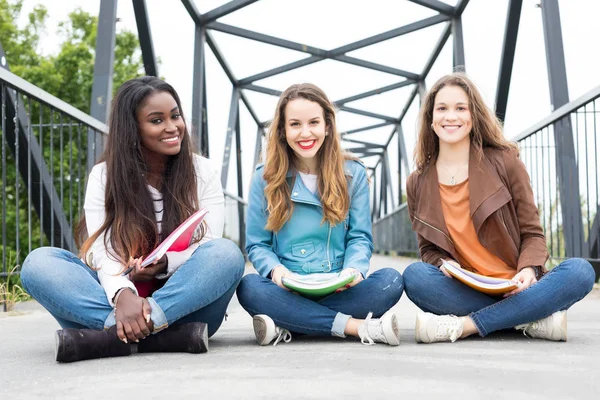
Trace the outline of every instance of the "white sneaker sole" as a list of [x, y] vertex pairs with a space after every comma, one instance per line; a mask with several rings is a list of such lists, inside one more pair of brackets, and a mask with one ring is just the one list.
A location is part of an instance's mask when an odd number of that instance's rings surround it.
[[[268, 345], [272, 341], [274, 337], [275, 328], [274, 323], [270, 330], [267, 320], [260, 316], [253, 316], [253, 327], [256, 339], [259, 345], [264, 346]], [[273, 332], [268, 332], [271, 330]]]
[[399, 335], [400, 337], [399, 327], [397, 317], [394, 312], [386, 312], [381, 318], [382, 320], [383, 332], [389, 345], [394, 346], [398, 346], [400, 343]]

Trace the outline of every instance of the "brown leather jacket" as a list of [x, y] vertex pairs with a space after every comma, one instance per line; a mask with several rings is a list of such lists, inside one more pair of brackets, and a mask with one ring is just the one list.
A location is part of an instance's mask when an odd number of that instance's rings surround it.
[[[544, 265], [548, 257], [545, 237], [541, 225], [528, 174], [516, 151], [484, 148], [484, 157], [479, 161], [472, 146], [469, 163], [470, 211], [472, 220], [480, 243], [517, 271], [530, 266], [541, 267], [541, 271], [545, 272]], [[420, 254], [423, 261], [436, 266], [441, 265], [440, 258], [458, 260], [457, 253], [446, 226], [441, 206], [437, 172], [432, 162], [432, 167], [426, 168], [422, 173], [412, 172], [407, 181], [408, 206], [413, 230], [417, 233]]]

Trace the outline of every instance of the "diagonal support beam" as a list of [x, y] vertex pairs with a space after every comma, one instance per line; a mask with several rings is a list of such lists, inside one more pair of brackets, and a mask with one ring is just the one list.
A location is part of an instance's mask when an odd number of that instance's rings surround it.
[[340, 99], [334, 102], [334, 104], [340, 105], [365, 98], [384, 93], [390, 91], [398, 89], [416, 83], [412, 80], [404, 80], [404, 81], [382, 87], [365, 92], [352, 96]]
[[345, 140], [349, 140], [344, 138], [348, 135], [362, 132], [387, 126], [395, 124], [396, 123], [390, 122], [385, 122], [381, 123], [350, 130], [343, 133], [344, 139]]
[[232, 92], [229, 117], [224, 150], [221, 177], [221, 183], [224, 190], [227, 190], [227, 183], [231, 152], [232, 140], [234, 132], [237, 128], [237, 124], [239, 112], [239, 104], [240, 96], [239, 89], [233, 86]]
[[205, 25], [214, 21], [222, 17], [254, 3], [259, 0], [233, 0], [208, 12], [201, 16], [200, 22]]
[[[97, 29], [94, 71], [94, 76], [91, 100], [90, 115], [103, 123], [107, 121], [108, 110], [110, 107], [112, 96], [112, 88], [114, 57], [114, 50], [116, 38], [116, 30], [117, 0], [101, 0]], [[103, 151], [103, 139], [98, 135], [88, 134], [88, 147], [87, 151], [88, 155], [87, 167], [89, 172], [101, 155]]]
[[438, 12], [449, 16], [453, 16], [455, 12], [455, 8], [448, 4], [438, 0], [408, 0], [411, 2], [423, 6]]
[[146, 76], [147, 75], [152, 76], [158, 76], [158, 71], [153, 44], [146, 3], [146, 0], [133, 0], [133, 6], [135, 15], [138, 34]]
[[504, 121], [506, 111], [511, 79], [519, 27], [522, 6], [523, 0], [510, 0], [508, 8], [504, 34], [504, 37], [497, 88], [496, 99], [496, 115], [500, 121]]
[[207, 115], [206, 86], [205, 44], [206, 42], [206, 29], [200, 24], [196, 24], [195, 29], [194, 60], [193, 91], [192, 100], [192, 126], [195, 131], [194, 139], [197, 150], [207, 158], [209, 155], [208, 130]]

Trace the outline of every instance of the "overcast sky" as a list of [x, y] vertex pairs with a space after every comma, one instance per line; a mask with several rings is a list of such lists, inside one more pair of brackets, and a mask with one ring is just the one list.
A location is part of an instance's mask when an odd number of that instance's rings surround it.
[[[221, 22], [325, 49], [330, 49], [434, 15], [433, 11], [402, 0], [262, 0], [223, 18]], [[504, 132], [510, 139], [551, 113], [541, 15], [537, 0], [524, 0]], [[180, 92], [187, 118], [190, 119], [193, 63], [194, 24], [179, 0], [147, 0], [155, 51], [161, 62], [159, 73]], [[467, 72], [481, 89], [489, 106], [494, 104], [508, 0], [471, 0], [463, 15], [463, 29]], [[575, 99], [600, 84], [600, 56], [597, 50], [597, 39], [600, 35], [597, 17], [600, 13], [600, 2], [593, 0], [559, 0], [570, 98]], [[334, 61], [325, 61], [257, 82], [261, 86], [282, 90], [293, 83], [312, 82], [322, 87], [333, 100], [400, 81], [398, 77]], [[416, 73], [420, 73], [443, 27], [438, 25], [353, 52], [349, 55]], [[213, 32], [215, 40], [238, 79], [306, 57], [305, 54], [219, 33]], [[230, 103], [231, 85], [211, 52], [207, 47], [207, 85], [210, 144], [211, 157], [221, 164]], [[50, 22], [42, 47], [45, 52], [55, 52], [61, 40], [55, 34], [56, 24], [78, 7], [97, 15], [100, 0], [24, 0], [24, 16], [35, 4], [44, 4], [49, 8]], [[408, 87], [347, 105], [398, 118], [412, 88]], [[243, 106], [241, 118], [242, 145], [244, 164], [244, 187], [248, 189], [257, 127]], [[428, 88], [439, 77], [452, 71], [452, 38], [450, 38], [426, 80]], [[262, 94], [245, 92], [262, 121], [271, 119], [277, 98]], [[131, 0], [119, 0], [117, 29], [137, 32]], [[381, 121], [340, 112], [338, 118], [341, 131], [374, 124]], [[403, 123], [407, 148], [412, 152], [418, 105], [414, 102]], [[351, 135], [356, 139], [385, 143], [392, 128], [387, 127], [367, 133]], [[227, 2], [222, 0], [196, 0], [197, 8], [203, 13]], [[235, 167], [231, 164], [228, 191], [235, 192]], [[390, 153], [391, 166], [397, 165], [396, 143], [394, 139]], [[373, 164], [375, 158], [366, 160], [367, 164]], [[456, 0], [447, 0], [453, 6]]]

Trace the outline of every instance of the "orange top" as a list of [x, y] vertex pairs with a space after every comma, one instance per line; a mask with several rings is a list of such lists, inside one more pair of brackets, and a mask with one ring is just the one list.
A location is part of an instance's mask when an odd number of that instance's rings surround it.
[[466, 180], [453, 186], [439, 183], [442, 209], [446, 225], [451, 237], [459, 257], [458, 262], [464, 267], [478, 273], [486, 276], [510, 279], [516, 274], [516, 271], [499, 258], [490, 252], [480, 243], [475, 230], [470, 213], [469, 192], [469, 187], [468, 178]]

